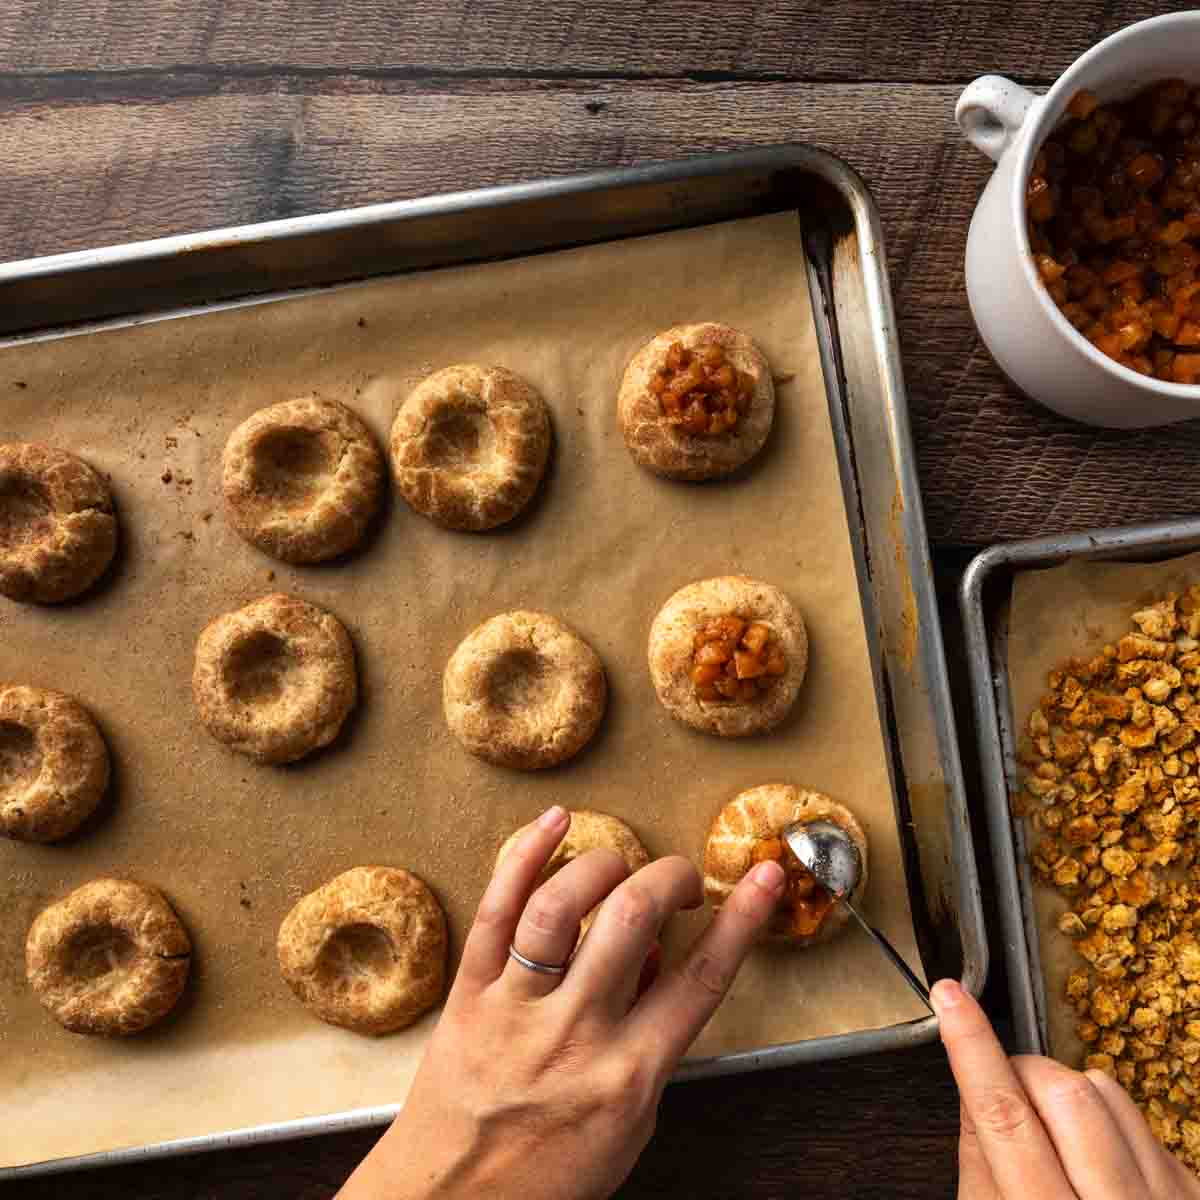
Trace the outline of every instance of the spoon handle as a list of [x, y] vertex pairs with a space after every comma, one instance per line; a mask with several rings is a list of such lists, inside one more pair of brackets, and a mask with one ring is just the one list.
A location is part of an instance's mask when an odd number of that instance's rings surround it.
[[862, 927], [876, 942], [902, 975], [910, 987], [933, 1013], [933, 1009], [928, 988], [924, 985], [882, 933], [867, 923], [858, 910], [843, 897], [841, 901]]

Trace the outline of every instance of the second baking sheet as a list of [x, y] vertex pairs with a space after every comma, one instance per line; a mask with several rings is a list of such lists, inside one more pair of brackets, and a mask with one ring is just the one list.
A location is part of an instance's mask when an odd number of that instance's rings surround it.
[[[551, 803], [598, 808], [627, 819], [653, 854], [682, 853], [698, 861], [712, 815], [741, 788], [778, 779], [828, 791], [860, 814], [872, 840], [870, 915], [912, 964], [918, 961], [796, 215], [785, 214], [503, 263], [377, 281], [291, 300], [13, 348], [0, 353], [0, 438], [44, 439], [72, 448], [113, 477], [125, 548], [113, 580], [85, 603], [55, 611], [0, 606], [0, 675], [74, 691], [96, 712], [117, 759], [117, 804], [88, 837], [60, 847], [0, 846], [0, 1120], [20, 1135], [3, 1141], [3, 1165], [401, 1100], [431, 1023], [377, 1042], [318, 1025], [279, 981], [273, 949], [277, 923], [298, 896], [355, 863], [407, 865], [428, 880], [448, 909], [455, 954], [502, 838]], [[218, 497], [220, 449], [233, 425], [262, 404], [311, 391], [352, 404], [384, 441], [398, 402], [427, 371], [462, 360], [503, 363], [537, 384], [553, 410], [556, 442], [549, 479], [532, 512], [509, 530], [482, 536], [441, 531], [396, 502], [371, 547], [344, 566], [296, 569], [271, 562], [240, 541], [224, 522]], [[258, 768], [212, 742], [194, 718], [189, 690], [194, 637], [212, 615], [281, 589], [330, 608], [349, 626], [359, 658], [364, 700], [346, 739], [331, 752], [289, 769]], [[28, 923], [43, 904], [98, 873], [132, 874], [163, 886], [192, 930], [199, 954], [187, 1008], [158, 1033], [119, 1045], [67, 1036], [41, 1011], [23, 984], [20, 950]], [[791, 720], [768, 738], [728, 743], [687, 731], [659, 708], [645, 668], [646, 631], [661, 602], [686, 581], [739, 571], [779, 584], [803, 611], [813, 643], [809, 677]], [[572, 623], [598, 650], [610, 675], [610, 710], [594, 745], [566, 768], [535, 775], [507, 772], [469, 758], [446, 732], [440, 705], [441, 668], [460, 638], [481, 619], [514, 606], [542, 608]], [[738, 481], [697, 487], [658, 480], [633, 466], [614, 423], [615, 391], [626, 361], [641, 342], [672, 323], [721, 319], [751, 333], [778, 376], [778, 423], [762, 459]], [[703, 1056], [907, 1021], [924, 1011], [865, 938], [854, 935], [803, 953], [758, 950], [692, 1053]], [[673, 924], [666, 951], [676, 957], [707, 919], [694, 913]]]
[[[1015, 732], [1019, 738], [1046, 688], [1046, 675], [1070, 657], [1089, 657], [1131, 630], [1131, 613], [1145, 605], [1163, 599], [1168, 592], [1182, 593], [1200, 580], [1200, 552], [1154, 563], [1121, 563], [1074, 560], [1050, 569], [1019, 572], [1014, 579], [1010, 621], [1008, 663]], [[1081, 1063], [1086, 1049], [1074, 1031], [1079, 1018], [1063, 996], [1067, 977], [1074, 968], [1084, 965], [1071, 939], [1057, 931], [1057, 921], [1068, 905], [1057, 889], [1035, 885], [1033, 892], [1046, 1001], [1046, 1021], [1051, 1055], [1074, 1066]]]

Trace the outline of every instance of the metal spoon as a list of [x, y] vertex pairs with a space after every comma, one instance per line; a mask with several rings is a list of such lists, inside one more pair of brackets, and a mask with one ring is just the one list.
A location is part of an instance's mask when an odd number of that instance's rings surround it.
[[902, 975], [910, 987], [933, 1013], [929, 991], [883, 935], [867, 923], [849, 900], [861, 877], [862, 865], [858, 848], [848, 834], [838, 826], [829, 821], [818, 821], [808, 824], [794, 824], [783, 830], [783, 839], [796, 858], [814, 877], [819, 884], [844, 906], [884, 952]]

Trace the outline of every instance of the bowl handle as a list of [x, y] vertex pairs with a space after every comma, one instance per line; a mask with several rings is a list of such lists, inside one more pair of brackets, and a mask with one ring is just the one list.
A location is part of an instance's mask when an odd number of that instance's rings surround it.
[[958, 99], [955, 110], [955, 119], [962, 133], [975, 148], [994, 161], [998, 160], [1013, 142], [1037, 96], [1015, 82], [998, 75], [986, 75], [976, 79], [967, 86]]

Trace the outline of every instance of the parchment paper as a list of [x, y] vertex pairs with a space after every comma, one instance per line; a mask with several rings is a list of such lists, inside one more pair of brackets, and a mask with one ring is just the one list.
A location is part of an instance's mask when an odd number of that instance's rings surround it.
[[[1028, 716], [1046, 690], [1046, 675], [1069, 657], [1092, 657], [1101, 647], [1132, 631], [1131, 613], [1172, 591], [1178, 594], [1200, 581], [1200, 552], [1157, 563], [1110, 563], [1075, 560], [1053, 569], [1017, 573], [1013, 586], [1008, 657], [1014, 724], [1018, 737], [1027, 729]], [[1076, 1015], [1063, 998], [1066, 979], [1072, 969], [1084, 964], [1069, 938], [1058, 931], [1055, 923], [1069, 905], [1052, 887], [1034, 886], [1034, 900], [1047, 1002], [1046, 1015], [1051, 1055], [1073, 1066], [1081, 1063], [1085, 1048], [1075, 1033]]]
[[[739, 789], [777, 779], [825, 790], [851, 805], [868, 829], [873, 860], [867, 912], [914, 965], [918, 964], [796, 218], [787, 214], [514, 261], [376, 281], [288, 300], [7, 349], [0, 356], [0, 438], [40, 438], [74, 449], [113, 478], [124, 547], [111, 581], [84, 602], [52, 611], [0, 602], [0, 675], [77, 693], [98, 716], [116, 759], [116, 804], [85, 836], [55, 847], [0, 844], [0, 1164], [19, 1163], [402, 1100], [433, 1018], [401, 1035], [373, 1041], [321, 1025], [296, 1004], [278, 976], [273, 943], [279, 921], [299, 896], [354, 864], [403, 864], [426, 878], [448, 909], [455, 955], [502, 839], [553, 802], [608, 811], [629, 821], [654, 855], [677, 851], [699, 861], [710, 819]], [[458, 360], [505, 364], [536, 383], [552, 408], [556, 440], [551, 473], [533, 511], [510, 529], [485, 536], [443, 532], [396, 500], [369, 549], [343, 565], [295, 568], [272, 562], [242, 542], [224, 521], [219, 502], [220, 451], [234, 424], [265, 403], [311, 391], [352, 404], [384, 442], [399, 401], [425, 373]], [[288, 769], [255, 766], [212, 741], [194, 717], [189, 689], [195, 636], [212, 616], [280, 588], [335, 611], [356, 640], [363, 700], [346, 736], [328, 752]], [[42, 906], [99, 873], [131, 874], [164, 887], [192, 932], [198, 953], [185, 1009], [150, 1035], [118, 1043], [67, 1035], [39, 1007], [23, 982], [22, 945], [29, 922]], [[736, 744], [692, 733], [657, 705], [644, 660], [648, 627], [661, 602], [687, 581], [728, 572], [748, 572], [785, 588], [810, 624], [811, 672], [794, 715], [775, 735]], [[516, 605], [544, 609], [570, 622], [598, 649], [610, 676], [610, 709], [595, 743], [569, 766], [538, 775], [506, 771], [471, 759], [446, 732], [440, 705], [441, 669], [457, 643], [479, 620]], [[759, 464], [735, 482], [695, 487], [656, 479], [632, 464], [615, 424], [615, 392], [626, 361], [644, 340], [673, 323], [721, 320], [751, 332], [779, 377], [777, 426]], [[800, 953], [757, 953], [693, 1052], [701, 1056], [912, 1020], [923, 1012], [867, 939], [852, 932], [832, 945]], [[667, 956], [687, 945], [706, 919], [696, 913], [673, 923]]]

